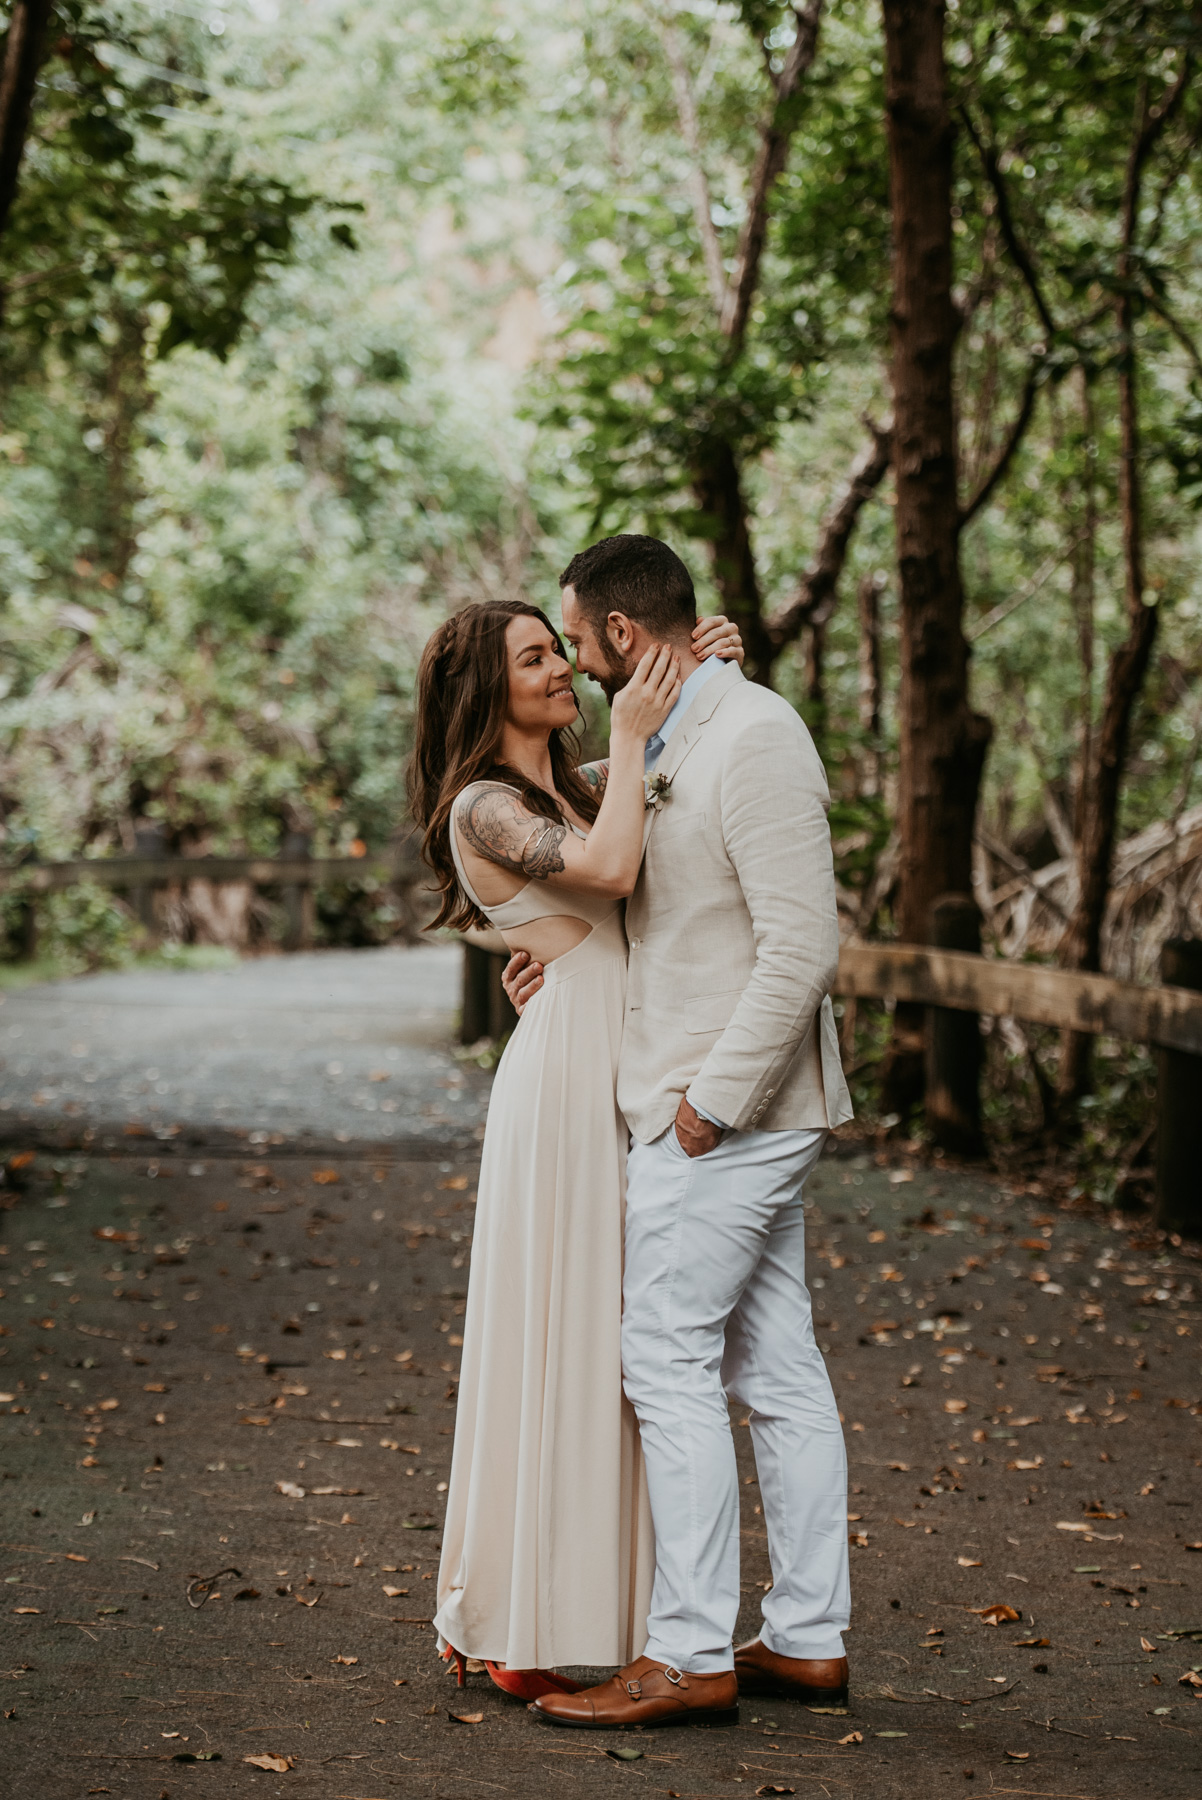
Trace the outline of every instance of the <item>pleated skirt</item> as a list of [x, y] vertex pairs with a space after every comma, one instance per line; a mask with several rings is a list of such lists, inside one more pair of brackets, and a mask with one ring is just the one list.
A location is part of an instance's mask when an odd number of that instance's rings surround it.
[[545, 986], [526, 1009], [499, 1064], [491, 1098], [482, 1157], [465, 1322], [456, 1430], [439, 1576], [436, 1626], [442, 1639], [468, 1655], [518, 1668], [624, 1664], [642, 1652], [654, 1565], [653, 1539], [636, 1420], [622, 1392], [620, 1342], [624, 1181], [627, 1133], [614, 1096], [624, 1005], [627, 949], [618, 913], [572, 951], [547, 966]]

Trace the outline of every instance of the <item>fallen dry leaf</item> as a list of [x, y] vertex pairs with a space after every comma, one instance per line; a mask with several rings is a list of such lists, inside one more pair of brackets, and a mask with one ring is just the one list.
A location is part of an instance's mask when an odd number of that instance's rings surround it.
[[963, 1414], [967, 1409], [967, 1401], [956, 1399], [948, 1399], [943, 1402], [943, 1409], [945, 1413], [954, 1414]]
[[995, 1603], [982, 1609], [967, 1609], [976, 1615], [987, 1625], [996, 1626], [1002, 1623], [1018, 1622], [1022, 1613], [1005, 1603]]
[[353, 1666], [357, 1664], [360, 1659], [356, 1656], [345, 1656], [340, 1654], [331, 1660], [333, 1664], [348, 1666]]
[[1006, 1749], [1005, 1754], [1010, 1761], [1017, 1762], [1023, 1762], [1028, 1761], [1031, 1753], [1011, 1750]]
[[459, 1175], [450, 1177], [439, 1182], [438, 1187], [444, 1190], [463, 1191], [468, 1187], [468, 1180], [466, 1176]]
[[1027, 1471], [1035, 1470], [1041, 1467], [1044, 1460], [1042, 1456], [1038, 1456], [1033, 1459], [1016, 1459], [1007, 1463], [1008, 1470]]
[[1146, 1638], [1141, 1636], [1140, 1641], [1141, 1648], [1148, 1653], [1157, 1653], [1157, 1647]]
[[294, 1482], [288, 1481], [280, 1481], [275, 1484], [275, 1490], [286, 1497], [296, 1499], [305, 1499], [306, 1490]]
[[980, 1559], [974, 1559], [961, 1556], [957, 1558], [957, 1565], [963, 1568], [974, 1568], [981, 1567], [982, 1563]]
[[294, 1767], [293, 1758], [273, 1753], [262, 1753], [243, 1757], [243, 1762], [268, 1772], [288, 1772]]
[[40, 1609], [32, 1607], [19, 1606], [12, 1609], [15, 1614], [24, 1615], [40, 1615]]
[[311, 1599], [306, 1599], [298, 1593], [293, 1596], [297, 1602], [308, 1608], [315, 1607], [321, 1597], [321, 1591]]
[[402, 1597], [408, 1594], [408, 1589], [384, 1585], [382, 1590], [385, 1595], [390, 1598]]
[[312, 1171], [312, 1181], [318, 1185], [331, 1185], [339, 1183], [341, 1174], [335, 1169], [327, 1168]]
[[1045, 1637], [1032, 1637], [1027, 1639], [1013, 1641], [1013, 1647], [1034, 1648], [1050, 1648], [1050, 1640]]
[[755, 1790], [757, 1796], [784, 1796], [793, 1795], [797, 1792], [792, 1786], [772, 1783], [763, 1785]]
[[483, 1722], [484, 1716], [483, 1711], [466, 1715], [448, 1711], [448, 1719], [454, 1722], [467, 1725], [475, 1725]]
[[863, 1734], [859, 1731], [852, 1731], [838, 1741], [841, 1746], [863, 1743]]

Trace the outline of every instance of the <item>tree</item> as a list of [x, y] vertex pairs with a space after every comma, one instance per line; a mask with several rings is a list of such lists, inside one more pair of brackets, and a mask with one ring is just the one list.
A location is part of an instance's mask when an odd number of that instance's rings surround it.
[[[901, 630], [898, 925], [904, 941], [930, 942], [933, 904], [940, 895], [970, 893], [975, 817], [990, 724], [970, 707], [959, 545], [961, 525], [953, 370], [959, 320], [952, 296], [952, 200], [953, 136], [944, 69], [943, 0], [884, 0], [893, 245], [892, 360], [897, 552]], [[922, 1010], [898, 1008], [889, 1094], [899, 1111], [921, 1091]]]
[[806, 571], [792, 570], [787, 593], [771, 605], [757, 556], [748, 480], [787, 424], [807, 407], [807, 365], [819, 356], [819, 334], [806, 320], [788, 246], [793, 191], [782, 179], [807, 116], [815, 139], [829, 127], [823, 91], [815, 98], [822, 0], [802, 8], [747, 2], [739, 38], [716, 21], [704, 27], [657, 15], [652, 33], [637, 14], [586, 32], [591, 68], [628, 67], [632, 78], [609, 98], [613, 142], [633, 137], [635, 107], [644, 154], [614, 167], [609, 190], [591, 194], [572, 216], [571, 231], [584, 252], [575, 279], [586, 292], [594, 281], [591, 250], [603, 239], [613, 242], [620, 260], [606, 270], [614, 304], [583, 307], [573, 321], [546, 416], [559, 427], [585, 426], [590, 437], [580, 456], [596, 498], [594, 529], [638, 511], [652, 526], [681, 528], [706, 544], [718, 602], [743, 629], [750, 675], [770, 682], [778, 657], [808, 629], [822, 631], [861, 511], [888, 470], [887, 428], [869, 425], [869, 449], [855, 461], [838, 502], [823, 522]]
[[36, 80], [42, 62], [45, 40], [53, 9], [53, 0], [13, 0], [0, 61], [0, 238], [4, 232], [17, 190], [27, 136]]

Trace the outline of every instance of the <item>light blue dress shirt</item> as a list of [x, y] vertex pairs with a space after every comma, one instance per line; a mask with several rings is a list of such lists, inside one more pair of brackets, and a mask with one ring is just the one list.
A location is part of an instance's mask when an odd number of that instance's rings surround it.
[[[647, 741], [645, 747], [645, 771], [649, 773], [654, 767], [674, 730], [704, 684], [724, 666], [723, 662], [711, 656], [701, 663], [684, 682], [677, 700], [658, 730]], [[694, 1107], [699, 1116], [722, 1130], [730, 1129], [725, 1124], [703, 1109]]]
[[703, 685], [726, 664], [711, 656], [701, 663], [684, 682], [677, 700], [658, 730], [645, 743], [645, 769], [648, 773], [653, 769], [668, 740]]

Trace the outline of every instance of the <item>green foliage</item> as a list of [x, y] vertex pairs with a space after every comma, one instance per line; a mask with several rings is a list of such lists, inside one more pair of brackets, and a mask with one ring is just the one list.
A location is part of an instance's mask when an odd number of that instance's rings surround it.
[[106, 342], [116, 320], [135, 318], [161, 355], [187, 342], [224, 357], [246, 327], [250, 297], [269, 270], [283, 266], [292, 256], [296, 224], [316, 202], [278, 177], [238, 167], [232, 149], [207, 134], [187, 145], [169, 126], [179, 87], [205, 93], [203, 34], [171, 18], [131, 27], [117, 6], [70, 0], [59, 11], [51, 53], [45, 65], [18, 196], [5, 237], [7, 356], [36, 356], [50, 342], [64, 356]]
[[[696, 105], [701, 151], [689, 149], [661, 15], [633, 1], [348, 8], [339, 0], [221, 15], [221, 35], [186, 10], [64, 0], [6, 253], [6, 335], [0, 359], [0, 856], [14, 862], [34, 828], [44, 857], [129, 850], [142, 820], [161, 821], [174, 848], [274, 852], [286, 831], [310, 832], [316, 851], [385, 845], [399, 828], [416, 658], [446, 609], [493, 592], [555, 601], [554, 574], [580, 542], [607, 529], [650, 528], [672, 537], [713, 603], [696, 470], [716, 438], [736, 452], [765, 610], [790, 599], [864, 439], [862, 417], [888, 414], [889, 231], [880, 12], [858, 0], [831, 0], [798, 102], [788, 164], [773, 196], [760, 286], [739, 355], [722, 338], [698, 233], [696, 175], [703, 172], [720, 258], [733, 268], [760, 131], [795, 21], [772, 0], [704, 5], [670, 15]], [[1033, 362], [1042, 382], [1032, 426], [1003, 483], [962, 537], [975, 704], [994, 719], [983, 823], [1008, 843], [1040, 824], [1049, 791], [1071, 807], [1085, 721], [1099, 713], [1108, 657], [1123, 635], [1114, 308], [1118, 215], [1140, 83], [1159, 95], [1197, 21], [1165, 3], [1066, 9], [1047, 0], [961, 1], [947, 15], [956, 138], [956, 273], [963, 313], [957, 370], [965, 496], [994, 466]], [[1133, 734], [1122, 831], [1199, 801], [1202, 425], [1198, 383], [1200, 91], [1188, 93], [1150, 167], [1134, 281], [1145, 453], [1148, 585], [1162, 612], [1157, 654]], [[857, 583], [894, 565], [889, 483], [862, 511], [825, 639], [823, 706], [812, 701], [802, 642], [778, 659], [775, 684], [810, 719], [829, 766], [840, 882], [862, 894], [889, 834], [895, 778], [897, 623], [892, 587], [881, 598], [884, 724], [874, 744], [861, 724]], [[1056, 330], [1046, 333], [1011, 252], [969, 122], [996, 164]], [[390, 929], [371, 898], [321, 901], [323, 929], [366, 941]], [[1079, 554], [1090, 490], [1097, 512], [1088, 664]]]

